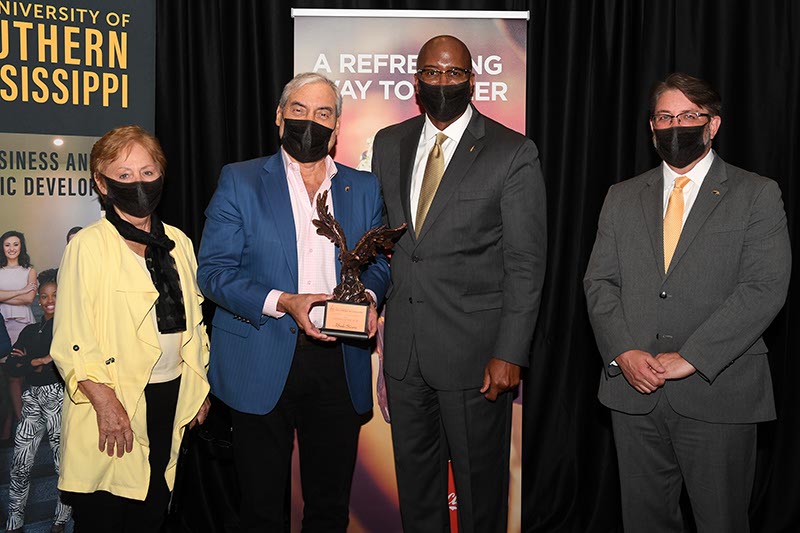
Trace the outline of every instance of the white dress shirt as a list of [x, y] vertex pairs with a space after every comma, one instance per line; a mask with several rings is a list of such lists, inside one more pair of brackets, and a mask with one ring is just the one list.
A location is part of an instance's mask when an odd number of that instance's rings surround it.
[[[298, 267], [298, 294], [330, 294], [338, 283], [336, 275], [336, 247], [327, 237], [317, 234], [312, 220], [318, 218], [316, 211], [317, 197], [325, 191], [330, 191], [332, 179], [338, 171], [330, 155], [325, 157], [326, 177], [316, 192], [311, 202], [298, 164], [290, 159], [281, 147], [281, 152], [288, 184], [296, 235]], [[277, 311], [278, 300], [283, 291], [273, 289], [267, 295], [262, 312], [268, 316], [279, 318], [286, 314]], [[322, 326], [323, 306], [315, 306], [308, 315], [316, 327]], [[334, 214], [333, 198], [329, 192], [327, 199], [327, 204], [330, 214]]]
[[[435, 143], [436, 136], [440, 131], [433, 124], [426, 113], [425, 122], [417, 148], [413, 170], [410, 193], [410, 205], [412, 222], [416, 227], [416, 216], [421, 188], [428, 157]], [[473, 115], [472, 107], [470, 104], [464, 114], [442, 131], [448, 138], [441, 144], [444, 155], [444, 167], [445, 171]]]
[[713, 150], [709, 150], [708, 154], [702, 159], [686, 174], [678, 174], [664, 162], [662, 163], [663, 177], [663, 205], [662, 218], [665, 216], [671, 192], [674, 187], [675, 178], [682, 176], [687, 176], [690, 180], [683, 188], [684, 204], [684, 208], [682, 225], [684, 224], [697, 197], [700, 188], [714, 160], [714, 154]]

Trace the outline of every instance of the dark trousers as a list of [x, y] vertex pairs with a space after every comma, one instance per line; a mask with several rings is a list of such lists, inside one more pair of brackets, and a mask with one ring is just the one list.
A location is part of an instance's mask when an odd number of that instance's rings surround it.
[[298, 438], [302, 490], [304, 505], [302, 528], [303, 532], [334, 531], [345, 532], [349, 521], [349, 500], [360, 428], [363, 418], [354, 411], [347, 384], [341, 348], [338, 344], [308, 342], [298, 343], [283, 392], [275, 408], [264, 416], [232, 411], [234, 457], [241, 490], [240, 532], [284, 531], [286, 526], [284, 516], [295, 429]]
[[687, 418], [675, 412], [663, 392], [654, 410], [646, 415], [633, 415], [612, 411], [612, 422], [619, 464], [624, 529], [626, 533], [683, 532], [683, 519], [679, 503], [683, 483], [685, 483], [698, 533], [745, 533], [749, 531], [748, 509], [754, 478], [756, 446], [756, 424], [711, 423]]
[[[146, 499], [141, 501], [120, 497], [104, 491], [97, 491], [93, 493], [63, 493], [64, 501], [73, 506], [73, 518], [75, 522], [74, 533], [155, 533], [159, 532], [165, 519], [170, 497], [170, 493], [164, 475], [170, 457], [174, 419], [180, 386], [180, 378], [168, 382], [147, 385], [144, 392], [147, 405], [147, 430], [150, 443], [149, 463], [151, 475]], [[70, 445], [65, 441], [64, 446]]]
[[451, 459], [456, 488], [459, 533], [505, 533], [507, 525], [510, 440], [513, 395], [509, 393], [502, 394], [495, 402], [490, 402], [476, 389], [449, 391], [435, 390], [428, 385], [421, 373], [416, 355], [412, 356], [406, 376], [401, 380], [386, 378], [403, 532], [449, 532], [447, 460]]

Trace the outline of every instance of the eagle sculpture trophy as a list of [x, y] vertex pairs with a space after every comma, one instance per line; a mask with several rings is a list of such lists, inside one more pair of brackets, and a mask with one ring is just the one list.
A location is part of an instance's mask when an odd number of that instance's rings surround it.
[[371, 229], [364, 234], [352, 250], [348, 250], [345, 234], [341, 226], [330, 213], [327, 206], [327, 190], [318, 196], [316, 209], [319, 219], [312, 222], [317, 228], [317, 234], [327, 237], [340, 249], [339, 256], [341, 264], [341, 283], [334, 288], [333, 295], [333, 301], [352, 303], [369, 303], [370, 299], [363, 284], [359, 278], [361, 267], [374, 258], [380, 250], [388, 250], [392, 248], [396, 239], [406, 230], [406, 224], [391, 230], [384, 225]]

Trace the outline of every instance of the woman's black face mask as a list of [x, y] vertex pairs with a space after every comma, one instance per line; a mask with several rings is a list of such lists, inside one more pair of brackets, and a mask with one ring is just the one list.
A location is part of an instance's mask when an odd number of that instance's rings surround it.
[[138, 218], [145, 218], [154, 212], [160, 201], [163, 189], [163, 175], [152, 181], [123, 182], [101, 175], [104, 178], [107, 190], [106, 197], [106, 203], [117, 208], [121, 211]]

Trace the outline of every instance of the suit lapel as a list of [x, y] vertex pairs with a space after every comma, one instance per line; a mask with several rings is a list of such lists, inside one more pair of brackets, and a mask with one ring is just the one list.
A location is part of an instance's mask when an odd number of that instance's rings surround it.
[[662, 277], [664, 276], [663, 228], [663, 171], [660, 165], [652, 170], [647, 179], [647, 186], [642, 189], [640, 195], [643, 213], [648, 233], [650, 237], [654, 257], [658, 270]]
[[445, 207], [465, 176], [469, 168], [484, 146], [485, 127], [484, 118], [473, 107], [473, 116], [459, 143], [453, 156], [447, 167], [431, 204], [421, 232], [418, 237], [417, 242], [421, 241], [425, 236]]
[[400, 188], [403, 212], [409, 228], [408, 234], [416, 241], [416, 232], [413, 227], [410, 203], [410, 196], [412, 176], [417, 149], [424, 124], [424, 115], [421, 115], [418, 125], [411, 130], [406, 137], [401, 140], [398, 152], [400, 161]]
[[298, 286], [298, 271], [296, 233], [287, 180], [283, 163], [281, 151], [268, 159], [261, 172], [260, 178], [274, 222], [286, 258], [287, 264], [294, 286]]
[[724, 197], [728, 189], [726, 184], [727, 178], [723, 161], [716, 155], [715, 159], [703, 182], [683, 228], [667, 275], [671, 273], [687, 250], [709, 216]]

